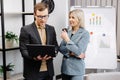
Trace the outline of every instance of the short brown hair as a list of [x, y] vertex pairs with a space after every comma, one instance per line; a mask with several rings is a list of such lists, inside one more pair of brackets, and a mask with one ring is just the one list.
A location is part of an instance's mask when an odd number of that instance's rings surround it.
[[35, 15], [37, 10], [42, 11], [46, 9], [47, 7], [49, 11], [49, 6], [46, 4], [42, 2], [39, 3], [37, 3], [34, 7], [34, 14], [35, 12]]

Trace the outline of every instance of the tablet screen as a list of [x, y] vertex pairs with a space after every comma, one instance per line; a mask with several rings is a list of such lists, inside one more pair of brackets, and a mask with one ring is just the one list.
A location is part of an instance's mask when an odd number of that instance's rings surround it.
[[34, 44], [26, 44], [28, 51], [28, 52], [31, 57], [35, 57], [39, 55], [41, 55], [43, 57], [46, 55], [53, 57], [55, 57], [55, 45], [48, 45]]

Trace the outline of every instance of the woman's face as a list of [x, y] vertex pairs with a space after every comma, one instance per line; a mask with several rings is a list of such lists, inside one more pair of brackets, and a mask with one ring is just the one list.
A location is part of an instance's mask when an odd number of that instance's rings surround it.
[[69, 23], [71, 27], [77, 27], [78, 26], [79, 28], [79, 21], [77, 17], [71, 13], [69, 16]]

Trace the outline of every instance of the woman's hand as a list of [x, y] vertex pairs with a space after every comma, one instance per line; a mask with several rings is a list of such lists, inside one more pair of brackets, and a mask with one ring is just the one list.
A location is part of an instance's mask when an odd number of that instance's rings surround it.
[[79, 58], [83, 58], [81, 59], [85, 58], [85, 54], [83, 53], [81, 53], [78, 57]]
[[67, 42], [71, 41], [70, 40], [66, 31], [64, 31], [66, 30], [62, 31], [61, 36], [61, 38]]
[[[77, 57], [77, 58], [81, 58], [81, 59], [85, 58], [85, 54], [83, 53], [82, 53], [78, 56]], [[75, 54], [73, 53], [68, 54], [71, 56], [75, 56]]]

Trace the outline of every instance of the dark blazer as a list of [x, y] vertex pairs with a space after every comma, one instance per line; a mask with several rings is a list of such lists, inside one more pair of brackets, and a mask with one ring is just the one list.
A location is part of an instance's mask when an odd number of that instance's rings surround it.
[[[33, 60], [33, 58], [29, 56], [27, 49], [26, 44], [41, 44], [41, 40], [36, 26], [35, 23], [36, 22], [31, 23], [33, 24], [27, 25], [21, 28], [19, 40], [20, 40], [20, 49], [23, 59], [24, 63], [23, 61], [24, 67], [23, 65], [24, 69], [23, 72], [23, 76], [26, 78], [30, 78], [30, 80], [37, 80], [38, 77], [40, 77], [39, 68], [40, 70], [41, 61], [37, 61]], [[55, 45], [56, 47], [56, 52], [58, 48], [58, 45], [56, 37], [56, 33], [54, 27], [51, 26], [46, 24], [45, 28], [46, 32], [46, 37], [47, 43], [45, 44], [50, 45]], [[50, 76], [53, 76], [54, 75], [53, 60], [54, 59], [49, 59], [51, 60], [47, 60], [47, 65], [48, 71]]]

